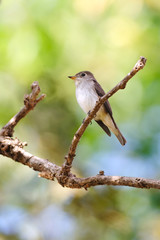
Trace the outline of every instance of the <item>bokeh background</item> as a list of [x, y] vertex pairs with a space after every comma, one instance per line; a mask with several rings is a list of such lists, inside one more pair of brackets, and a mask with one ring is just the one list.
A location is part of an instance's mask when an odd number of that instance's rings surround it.
[[[110, 100], [116, 121], [127, 140], [127, 145], [123, 148], [113, 135], [110, 139], [94, 122], [87, 129], [80, 142], [74, 164], [73, 171], [79, 176], [85, 176], [96, 175], [100, 170], [104, 170], [105, 174], [113, 175], [155, 178], [160, 178], [160, 0], [55, 0], [6, 0], [2, 0], [0, 6], [0, 128], [23, 106], [23, 96], [30, 91], [30, 86], [33, 81], [39, 81], [42, 90], [47, 96], [16, 128], [15, 134], [20, 140], [28, 142], [27, 151], [61, 165], [67, 152], [74, 133], [81, 123], [85, 115], [76, 103], [74, 82], [66, 77], [83, 70], [88, 70], [92, 72], [107, 92], [130, 71], [141, 55], [148, 59], [146, 67], [135, 76], [128, 84], [126, 89], [115, 94]], [[1, 156], [0, 161], [0, 240], [86, 240], [90, 239], [97, 240], [160, 240], [160, 192], [156, 190], [133, 189], [125, 187], [97, 187], [87, 190], [75, 190], [62, 188], [57, 182], [51, 182], [37, 177], [37, 173], [28, 168]]]

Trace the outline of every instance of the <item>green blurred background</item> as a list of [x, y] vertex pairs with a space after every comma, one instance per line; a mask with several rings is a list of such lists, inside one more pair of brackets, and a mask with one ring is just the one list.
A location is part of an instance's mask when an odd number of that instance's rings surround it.
[[[92, 72], [107, 92], [130, 71], [141, 55], [148, 59], [146, 67], [135, 76], [128, 84], [126, 89], [115, 94], [110, 100], [116, 121], [127, 140], [127, 146], [121, 147], [114, 135], [110, 138], [94, 123], [88, 127], [79, 144], [73, 170], [79, 176], [85, 176], [96, 175], [100, 170], [104, 170], [105, 174], [113, 175], [156, 178], [160, 178], [160, 66], [160, 0], [154, 0], [51, 0], [15, 0], [1, 1], [0, 6], [0, 128], [22, 107], [24, 94], [30, 92], [30, 86], [33, 81], [39, 81], [42, 90], [47, 96], [16, 128], [15, 134], [20, 140], [28, 142], [27, 151], [61, 165], [67, 152], [73, 136], [85, 116], [76, 101], [74, 83], [66, 77], [83, 70], [88, 70]], [[90, 239], [97, 240], [160, 240], [160, 194], [158, 190], [142, 190], [123, 187], [97, 187], [87, 190], [74, 190], [62, 188], [57, 182], [53, 182], [38, 178], [37, 173], [28, 168], [1, 156], [0, 161], [0, 240], [86, 240]]]

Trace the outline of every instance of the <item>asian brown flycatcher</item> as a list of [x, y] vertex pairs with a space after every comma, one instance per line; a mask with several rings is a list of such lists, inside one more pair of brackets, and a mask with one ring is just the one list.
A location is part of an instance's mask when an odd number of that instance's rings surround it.
[[[87, 113], [93, 109], [99, 99], [99, 97], [101, 97], [106, 94], [100, 85], [96, 80], [94, 76], [91, 72], [87, 71], [83, 71], [78, 73], [74, 76], [68, 76], [75, 81], [76, 91], [76, 95], [77, 101], [78, 103], [85, 113]], [[95, 118], [94, 119], [106, 133], [110, 136], [111, 136], [111, 132], [113, 132], [121, 144], [121, 145], [125, 145], [126, 144], [126, 140], [123, 136], [114, 120], [111, 107], [109, 101], [107, 100], [100, 108], [96, 114]]]

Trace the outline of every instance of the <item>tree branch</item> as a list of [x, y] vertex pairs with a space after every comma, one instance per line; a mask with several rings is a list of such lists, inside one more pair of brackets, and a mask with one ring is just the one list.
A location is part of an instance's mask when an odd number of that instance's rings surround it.
[[84, 188], [86, 189], [93, 186], [102, 185], [109, 185], [126, 186], [139, 188], [143, 188], [150, 189], [148, 188], [160, 189], [160, 181], [158, 180], [139, 178], [132, 177], [110, 176], [105, 176], [103, 171], [101, 171], [95, 176], [84, 178], [79, 178], [74, 175], [70, 171], [75, 154], [77, 146], [81, 137], [91, 120], [92, 120], [102, 104], [110, 97], [120, 89], [124, 89], [128, 81], [141, 69], [145, 66], [146, 59], [142, 57], [136, 64], [130, 73], [119, 83], [110, 91], [99, 100], [94, 108], [87, 117], [75, 134], [71, 144], [70, 149], [68, 154], [65, 158], [65, 164], [61, 167], [44, 159], [34, 156], [23, 149], [26, 144], [21, 142], [16, 138], [12, 138], [14, 128], [21, 119], [26, 116], [26, 114], [36, 106], [38, 102], [42, 100], [46, 96], [43, 94], [38, 98], [40, 92], [40, 88], [37, 81], [32, 84], [32, 92], [24, 97], [24, 107], [1, 129], [0, 134], [0, 154], [10, 158], [17, 162], [21, 163], [28, 166], [34, 170], [39, 172], [39, 176], [53, 181], [55, 177], [61, 185], [70, 188]]
[[61, 167], [54, 164], [45, 159], [40, 158], [29, 153], [24, 150], [23, 148], [25, 144], [23, 144], [17, 139], [12, 139], [8, 137], [5, 137], [1, 136], [0, 139], [0, 154], [3, 154], [2, 155], [10, 158], [17, 162], [21, 163], [28, 166], [34, 170], [40, 172], [39, 176], [50, 180], [54, 180], [55, 177], [61, 185], [70, 188], [84, 188], [86, 189], [93, 186], [102, 185], [126, 186], [131, 187], [139, 188], [143, 188], [150, 189], [148, 188], [160, 189], [160, 180], [147, 179], [143, 178], [130, 177], [112, 176], [104, 176], [104, 172], [102, 171], [98, 174], [95, 176], [84, 178], [79, 178], [74, 175], [75, 174], [69, 173], [68, 181], [66, 181], [65, 185], [62, 184], [61, 179]]
[[40, 92], [40, 88], [37, 81], [36, 83], [36, 81], [32, 83], [31, 87], [32, 91], [29, 95], [25, 95], [24, 98], [24, 107], [13, 117], [10, 120], [1, 130], [0, 132], [0, 136], [8, 136], [12, 137], [13, 136], [14, 128], [20, 120], [26, 116], [29, 111], [33, 110], [35, 106], [36, 106], [38, 102], [44, 99], [45, 95], [46, 94], [42, 94], [39, 98], [38, 96]]
[[87, 127], [96, 114], [103, 103], [114, 94], [119, 90], [125, 88], [128, 81], [140, 70], [144, 68], [146, 62], [146, 58], [142, 57], [140, 57], [140, 58], [133, 68], [130, 73], [128, 73], [126, 77], [122, 80], [112, 89], [109, 92], [99, 99], [99, 100], [92, 111], [88, 115], [83, 122], [75, 134], [71, 143], [68, 155], [64, 158], [66, 159], [64, 164], [62, 168], [62, 171], [63, 175], [67, 175], [69, 173], [72, 166], [72, 163], [76, 154], [76, 149], [80, 140], [80, 139], [82, 136]]

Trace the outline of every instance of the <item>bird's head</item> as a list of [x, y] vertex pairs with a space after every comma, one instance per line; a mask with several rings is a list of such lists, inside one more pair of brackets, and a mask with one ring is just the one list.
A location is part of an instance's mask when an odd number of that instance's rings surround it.
[[88, 71], [82, 71], [73, 76], [67, 76], [70, 78], [76, 82], [74, 83], [79, 83], [87, 81], [90, 81], [94, 79], [94, 77], [92, 73]]

